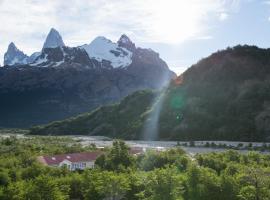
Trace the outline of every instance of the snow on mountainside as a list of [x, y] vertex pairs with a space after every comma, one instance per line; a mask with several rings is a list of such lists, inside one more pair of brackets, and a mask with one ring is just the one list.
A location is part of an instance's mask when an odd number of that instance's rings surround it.
[[18, 49], [13, 42], [11, 42], [8, 47], [8, 49], [6, 53], [4, 55], [4, 65], [20, 65], [27, 64], [28, 60], [28, 56]]
[[80, 48], [74, 47], [70, 47], [62, 46], [64, 47], [48, 48], [43, 49], [41, 54], [36, 58], [35, 62], [31, 63], [30, 66], [47, 67], [54, 67], [71, 65], [74, 66], [81, 66], [88, 67], [92, 68], [94, 65], [92, 61], [89, 57], [85, 50]]
[[19, 65], [25, 65], [31, 63], [33, 63], [36, 59], [41, 53], [40, 52], [36, 52], [34, 53], [30, 56], [28, 56], [18, 49], [13, 42], [11, 42], [8, 47], [8, 49], [4, 56], [4, 65], [14, 66]]
[[53, 28], [52, 28], [49, 33], [44, 43], [43, 48], [43, 49], [48, 48], [53, 48], [65, 46], [65, 45], [63, 41], [61, 36], [58, 31]]
[[[62, 66], [62, 64], [68, 61], [69, 62], [76, 60], [76, 63], [79, 63], [78, 56], [86, 60], [84, 53], [80, 51], [85, 51], [87, 56], [92, 62], [91, 66], [99, 66], [107, 68], [123, 68], [129, 66], [132, 62], [132, 58], [133, 54], [136, 49], [135, 44], [125, 35], [121, 36], [117, 43], [113, 42], [105, 37], [100, 36], [93, 40], [90, 44], [86, 44], [78, 47], [68, 48], [64, 48], [66, 47], [61, 36], [58, 31], [52, 28], [48, 34], [45, 41], [41, 52], [37, 52], [33, 53], [30, 57], [25, 54], [21, 51], [17, 49], [13, 43], [10, 44], [7, 52], [5, 55], [5, 61], [4, 65], [26, 65], [48, 67], [53, 67]], [[86, 61], [87, 65], [89, 66], [89, 61]], [[71, 52], [70, 49], [74, 49]], [[77, 55], [72, 55], [75, 53]], [[48, 54], [50, 54], [48, 58]]]
[[33, 63], [36, 59], [37, 57], [41, 55], [41, 52], [34, 52], [28, 59], [28, 63]]
[[[7, 65], [11, 66], [20, 65], [25, 65], [29, 64], [33, 66], [38, 66], [42, 63], [45, 63], [47, 60], [43, 57], [42, 59], [41, 57], [42, 53], [43, 53], [44, 49], [61, 47], [65, 46], [61, 36], [58, 31], [53, 28], [52, 28], [47, 36], [43, 46], [42, 52], [34, 52], [31, 56], [28, 56], [18, 49], [12, 41], [9, 45], [8, 49], [4, 56], [4, 66]], [[58, 66], [60, 64], [55, 62], [54, 66]]]
[[89, 68], [105, 68], [110, 69], [131, 67], [131, 70], [139, 72], [141, 67], [146, 67], [148, 64], [155, 68], [158, 66], [167, 71], [169, 70], [167, 65], [159, 58], [159, 54], [149, 49], [137, 48], [133, 42], [124, 33], [116, 43], [104, 37], [100, 36], [95, 38], [91, 43], [76, 47], [66, 47], [59, 32], [52, 27], [47, 36], [42, 49], [41, 52], [36, 52], [29, 56], [28, 56], [21, 51], [17, 49], [13, 42], [10, 44], [6, 53], [4, 65], [12, 66], [13, 65], [24, 65], [40, 67], [46, 67], [81, 66]]
[[105, 60], [110, 61], [113, 68], [124, 67], [129, 66], [132, 62], [132, 52], [125, 48], [119, 46], [118, 43], [114, 43], [106, 38], [104, 37], [100, 37], [100, 36], [95, 39], [89, 44], [88, 45], [86, 44], [80, 47], [81, 48], [85, 49], [88, 54], [90, 58], [96, 59], [97, 61], [102, 62], [102, 60]]

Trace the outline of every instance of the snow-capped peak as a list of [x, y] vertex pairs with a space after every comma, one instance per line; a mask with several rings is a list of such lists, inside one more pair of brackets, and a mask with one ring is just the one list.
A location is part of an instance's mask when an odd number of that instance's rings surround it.
[[99, 36], [95, 38], [91, 43], [99, 42], [104, 41], [102, 42], [112, 43], [112, 41], [103, 36]]
[[4, 65], [12, 65], [27, 64], [27, 62], [28, 56], [18, 49], [13, 42], [11, 42], [8, 47], [7, 51], [4, 55]]
[[63, 41], [61, 36], [57, 30], [53, 28], [51, 28], [50, 32], [48, 33], [50, 34], [48, 34], [43, 46], [43, 50], [45, 48], [53, 48], [65, 46], [65, 45]]
[[86, 44], [80, 47], [84, 49], [85, 49], [89, 56], [89, 57], [97, 60], [101, 62], [103, 60], [109, 61], [114, 68], [123, 67], [125, 67], [131, 64], [132, 60], [131, 61], [132, 53], [132, 52], [125, 48], [120, 47], [118, 43], [115, 43], [104, 37], [100, 36], [96, 38], [88, 45]]

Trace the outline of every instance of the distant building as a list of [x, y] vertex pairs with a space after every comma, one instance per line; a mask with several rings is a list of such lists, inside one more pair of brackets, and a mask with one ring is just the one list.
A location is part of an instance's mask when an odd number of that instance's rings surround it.
[[[80, 153], [62, 154], [50, 156], [38, 156], [37, 160], [41, 163], [47, 166], [58, 167], [66, 167], [70, 170], [73, 171], [79, 169], [79, 170], [83, 170], [86, 168], [93, 168], [95, 162], [98, 157], [99, 156], [103, 154], [105, 152], [100, 151], [97, 151], [93, 152], [84, 152]], [[145, 151], [142, 148], [138, 147], [134, 147], [129, 150], [129, 153], [136, 156], [141, 154]]]
[[48, 166], [59, 167], [66, 167], [70, 170], [75, 170], [79, 169], [82, 170], [86, 168], [93, 168], [94, 166], [95, 160], [96, 160], [98, 156], [99, 156], [104, 152], [98, 151], [100, 152], [86, 152], [78, 153], [64, 154], [49, 156], [40, 156], [37, 158], [39, 162], [43, 164]]

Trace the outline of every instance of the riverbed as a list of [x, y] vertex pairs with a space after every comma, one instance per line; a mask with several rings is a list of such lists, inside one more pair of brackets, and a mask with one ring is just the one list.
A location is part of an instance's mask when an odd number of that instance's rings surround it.
[[[185, 141], [155, 141], [133, 140], [125, 140], [125, 143], [132, 148], [140, 148], [145, 151], [150, 149], [162, 151], [179, 146], [189, 154], [194, 155], [198, 153], [220, 152], [232, 149], [236, 149], [241, 152], [244, 153], [248, 152], [247, 147], [255, 147], [270, 146], [270, 143], [254, 142], [229, 141], [195, 141], [191, 142]], [[67, 137], [72, 139], [83, 146], [87, 146], [93, 144], [98, 148], [103, 148], [112, 146], [113, 140], [109, 138], [101, 136], [86, 136], [70, 135], [68, 136], [54, 136], [57, 137]], [[5, 138], [12, 136], [16, 136], [18, 139], [22, 138], [33, 137], [37, 136], [29, 136], [21, 134], [0, 134], [0, 137]], [[265, 153], [270, 154], [269, 150], [260, 153]], [[40, 136], [43, 137], [48, 137], [46, 136]], [[51, 137], [53, 136], [48, 136]], [[191, 145], [192, 142], [192, 147]]]

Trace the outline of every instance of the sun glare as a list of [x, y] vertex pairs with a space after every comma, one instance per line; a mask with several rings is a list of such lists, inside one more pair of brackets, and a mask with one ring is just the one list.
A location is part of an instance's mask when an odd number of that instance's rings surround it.
[[142, 24], [148, 36], [153, 39], [165, 41], [169, 43], [179, 43], [191, 38], [193, 38], [205, 31], [203, 24], [209, 15], [213, 11], [218, 11], [219, 7], [218, 1], [207, 0], [207, 2], [202, 3], [201, 1], [193, 0], [188, 1], [178, 0], [159, 0], [155, 1], [150, 0], [144, 1], [143, 5], [146, 10], [147, 16], [144, 17], [149, 20], [143, 20]]

